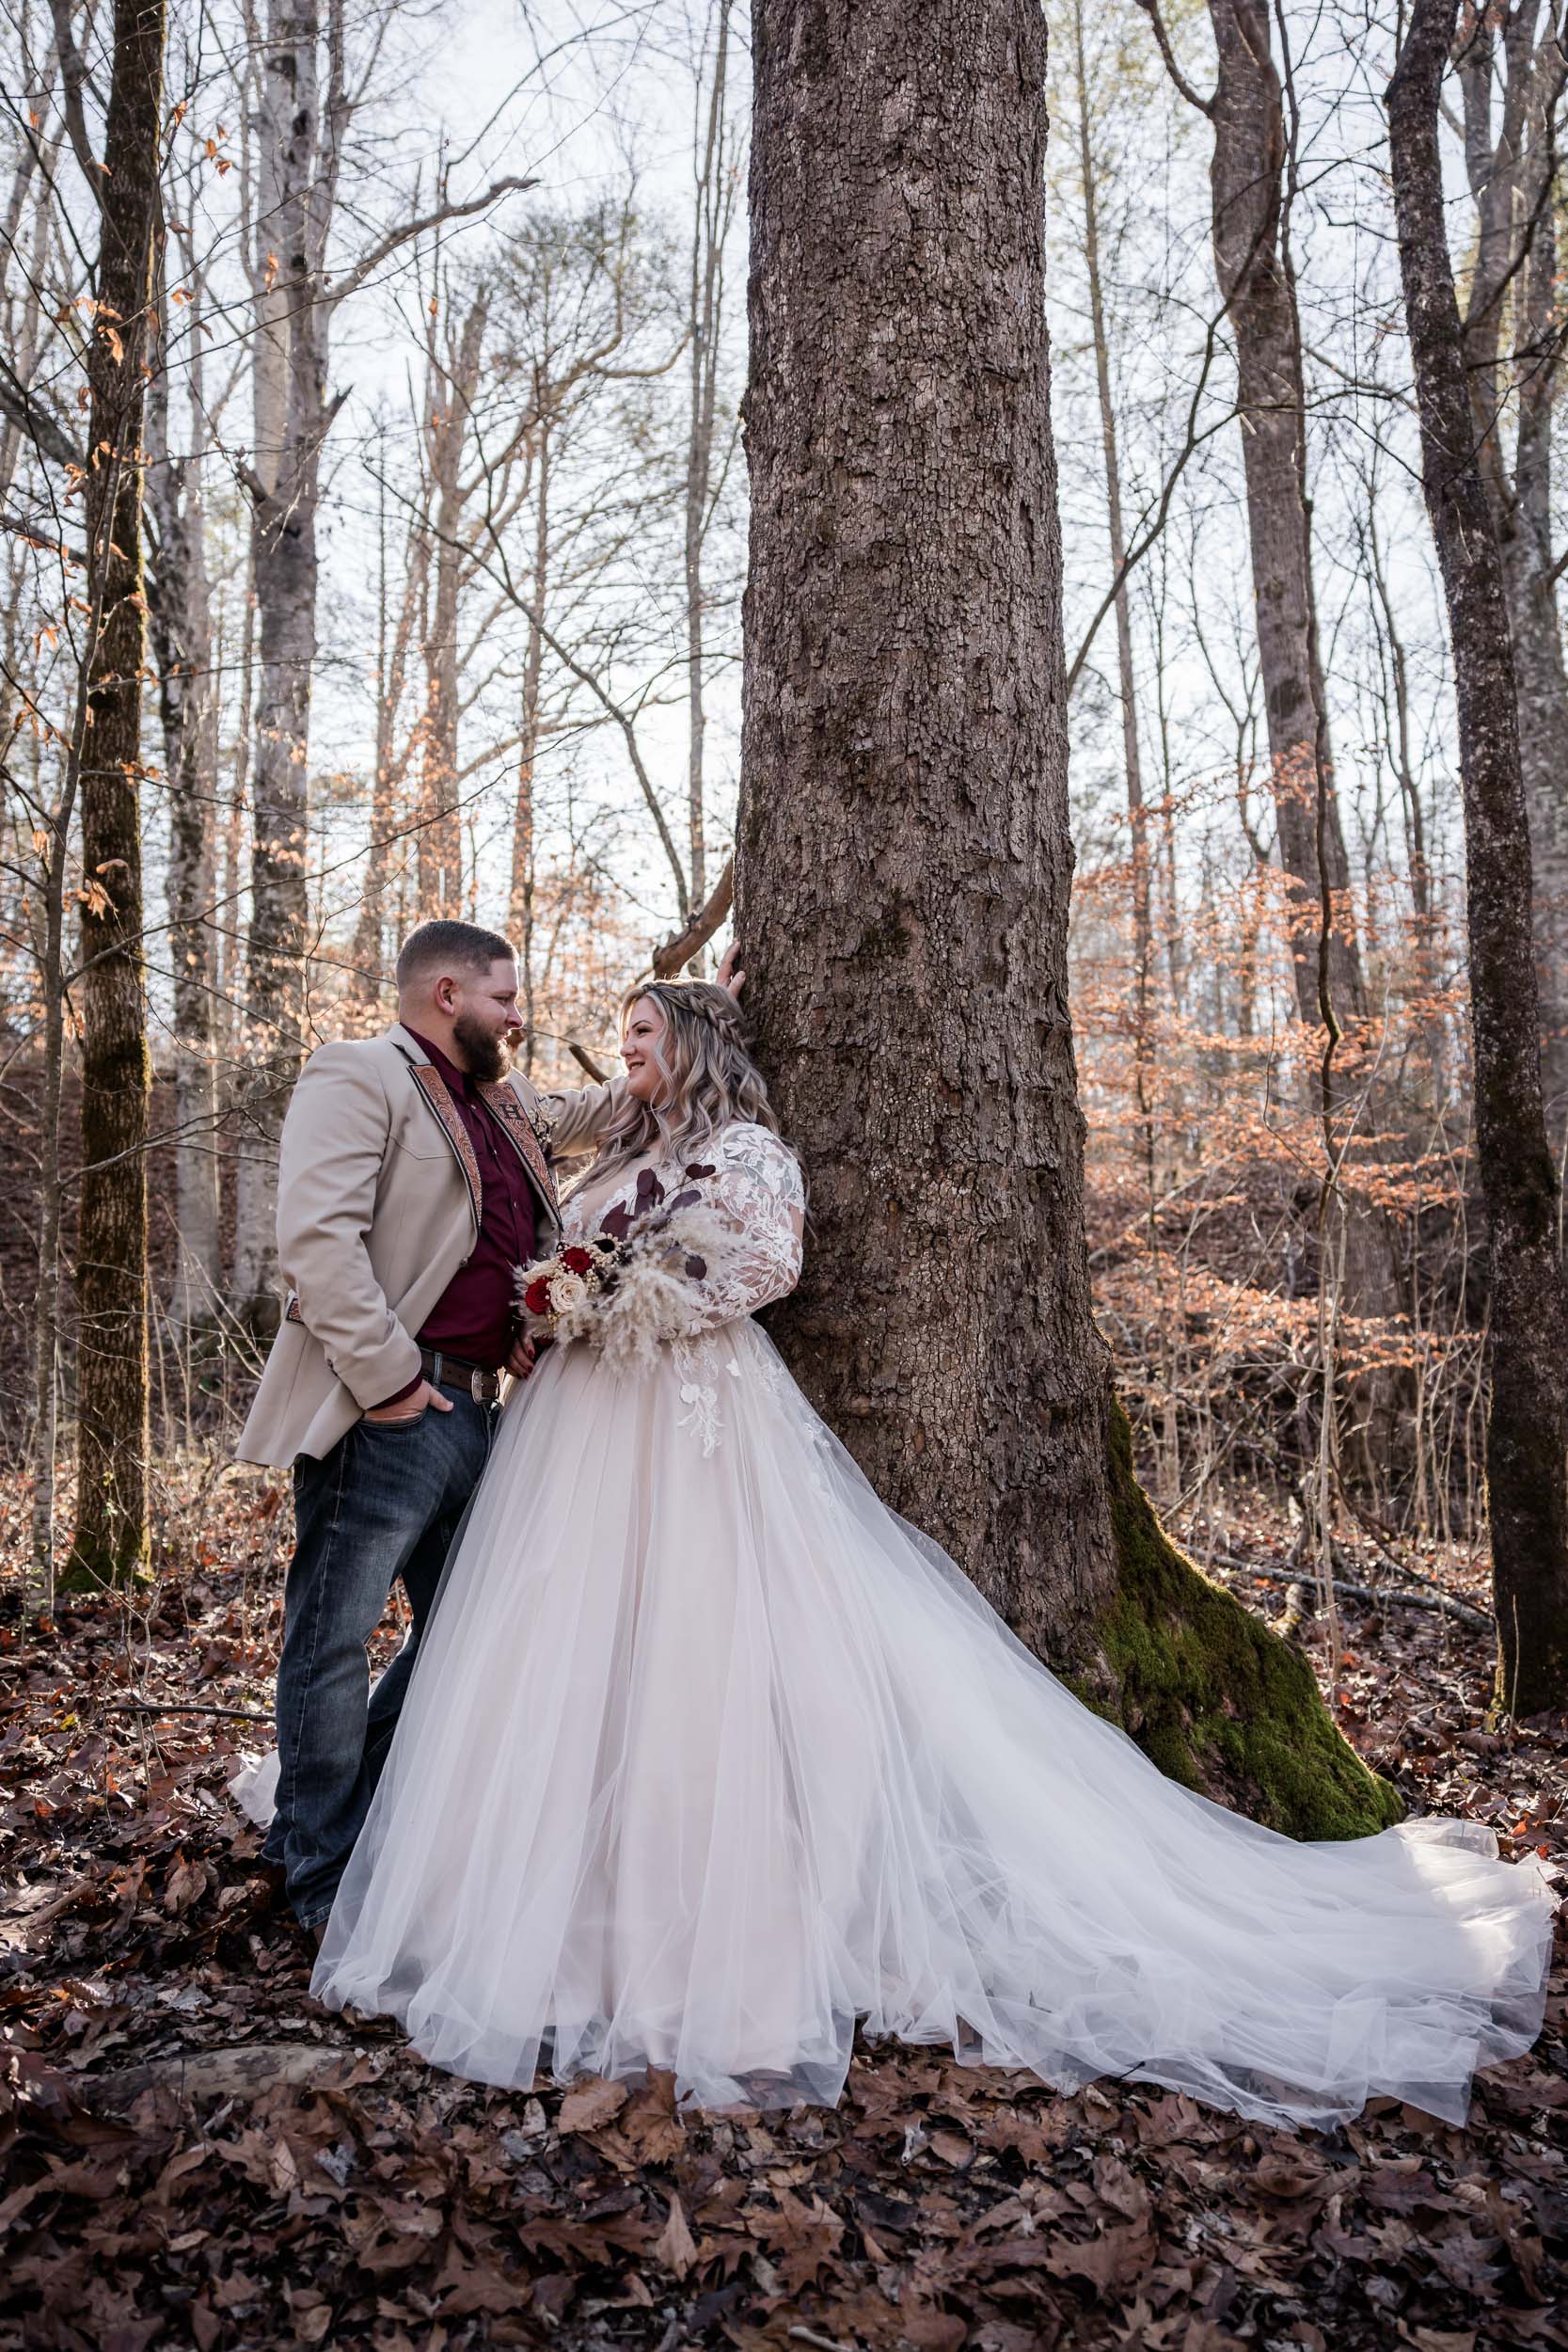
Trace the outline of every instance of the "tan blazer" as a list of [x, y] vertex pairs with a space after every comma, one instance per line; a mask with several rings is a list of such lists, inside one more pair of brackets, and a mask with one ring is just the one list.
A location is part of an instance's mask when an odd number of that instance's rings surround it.
[[[450, 1094], [411, 1033], [396, 1024], [382, 1037], [323, 1045], [310, 1057], [293, 1090], [281, 1136], [277, 1227], [280, 1265], [291, 1295], [237, 1450], [241, 1460], [286, 1467], [300, 1454], [323, 1457], [360, 1416], [412, 1380], [420, 1371], [419, 1331], [478, 1237], [482, 1195], [477, 1157]], [[481, 1089], [523, 1164], [536, 1198], [540, 1252], [547, 1251], [560, 1220], [553, 1163], [593, 1149], [618, 1104], [622, 1082], [546, 1094], [515, 1074]]]

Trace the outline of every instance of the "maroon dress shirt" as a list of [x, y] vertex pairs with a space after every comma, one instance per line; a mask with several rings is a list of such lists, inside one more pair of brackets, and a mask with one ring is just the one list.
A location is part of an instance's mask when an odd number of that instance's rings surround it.
[[[530, 1263], [535, 1252], [536, 1220], [533, 1192], [516, 1152], [463, 1071], [428, 1040], [410, 1030], [447, 1089], [473, 1145], [481, 1178], [482, 1208], [479, 1232], [467, 1262], [459, 1268], [417, 1336], [421, 1347], [449, 1354], [487, 1370], [502, 1366], [515, 1331], [515, 1269]], [[381, 1404], [395, 1405], [417, 1391], [422, 1374]]]

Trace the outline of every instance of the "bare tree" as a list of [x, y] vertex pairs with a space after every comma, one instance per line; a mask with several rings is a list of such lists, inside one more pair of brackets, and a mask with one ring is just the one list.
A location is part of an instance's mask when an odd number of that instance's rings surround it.
[[[1462, 102], [1465, 169], [1476, 210], [1477, 242], [1464, 320], [1473, 405], [1503, 564], [1519, 709], [1519, 738], [1532, 851], [1537, 968], [1543, 1032], [1543, 1081], [1549, 1135], [1560, 1152], [1568, 1107], [1568, 782], [1562, 749], [1568, 741], [1568, 687], [1556, 591], [1560, 567], [1553, 551], [1552, 419], [1559, 384], [1563, 326], [1558, 283], [1556, 119], [1568, 72], [1568, 54], [1556, 8], [1535, 0], [1503, 10], [1487, 6], [1469, 11], [1454, 56]], [[1505, 419], [1516, 415], [1512, 468], [1504, 441]], [[1493, 117], [1499, 66], [1502, 79], [1500, 117]], [[1513, 350], [1504, 356], [1510, 320]]]
[[723, 305], [723, 257], [732, 221], [738, 173], [727, 125], [731, 0], [714, 0], [710, 17], [713, 49], [705, 121], [694, 146], [694, 197], [689, 303], [690, 382], [683, 547], [687, 628], [689, 866], [691, 901], [700, 904], [707, 895], [705, 750], [706, 596], [704, 557], [714, 512], [719, 381]]
[[[471, 559], [462, 515], [476, 486], [462, 480], [469, 420], [479, 383], [489, 306], [489, 290], [482, 283], [461, 307], [433, 295], [427, 361], [430, 384], [425, 436], [432, 526], [423, 580], [426, 594], [422, 646], [427, 694], [420, 729], [420, 791], [418, 848], [420, 917], [460, 915], [463, 897], [462, 837], [458, 808], [459, 605]], [[437, 345], [437, 319], [448, 312], [444, 352]]]
[[252, 501], [252, 554], [258, 619], [258, 682], [252, 781], [253, 834], [246, 1014], [248, 1086], [239, 1172], [234, 1303], [241, 1317], [260, 1331], [274, 1325], [280, 1308], [274, 1282], [277, 1137], [285, 1104], [306, 1047], [307, 869], [310, 696], [317, 644], [317, 528], [323, 448], [346, 394], [329, 391], [330, 331], [337, 310], [401, 247], [531, 183], [508, 177], [464, 203], [445, 200], [393, 226], [341, 275], [328, 275], [328, 251], [348, 128], [364, 86], [351, 87], [342, 0], [328, 0], [325, 28], [326, 87], [322, 93], [323, 13], [318, 0], [270, 0], [256, 119], [257, 198], [252, 278], [255, 311], [255, 452], [242, 474]]
[[252, 560], [258, 625], [258, 686], [252, 777], [251, 918], [247, 949], [245, 1067], [233, 1294], [241, 1318], [264, 1332], [280, 1311], [274, 1292], [277, 1145], [285, 1100], [305, 1049], [304, 993], [309, 707], [316, 649], [317, 517], [321, 454], [338, 403], [328, 392], [325, 256], [347, 103], [341, 10], [331, 7], [328, 97], [324, 119], [319, 82], [321, 23], [317, 0], [270, 0], [256, 115], [258, 200], [252, 271], [255, 307], [255, 451], [245, 477], [252, 501]]
[[1177, 87], [1213, 123], [1212, 233], [1216, 273], [1235, 342], [1254, 595], [1281, 866], [1291, 885], [1291, 943], [1300, 1018], [1316, 1028], [1329, 1011], [1341, 1022], [1366, 1013], [1367, 993], [1348, 897], [1350, 874], [1329, 744], [1327, 700], [1318, 646], [1307, 483], [1302, 343], [1293, 275], [1285, 237], [1287, 142], [1282, 86], [1271, 48], [1268, 0], [1208, 0], [1219, 68], [1213, 95], [1200, 97], [1178, 65], [1155, 0], [1142, 0]]
[[1085, 41], [1084, 0], [1073, 0], [1072, 32], [1085, 229], [1084, 249], [1105, 474], [1108, 539], [1113, 581], [1124, 778], [1131, 836], [1133, 939], [1133, 1039], [1134, 1091], [1143, 1134], [1151, 1234], [1156, 1234], [1152, 1050], [1150, 991], [1153, 968], [1151, 864], [1140, 748], [1117, 422], [1113, 392], [1100, 231], [1100, 195], [1092, 139], [1090, 86]]
[[1531, 850], [1519, 739], [1518, 702], [1505, 571], [1477, 439], [1466, 348], [1448, 247], [1438, 126], [1441, 86], [1458, 20], [1459, 0], [1416, 0], [1386, 98], [1400, 259], [1420, 423], [1422, 478], [1447, 596], [1456, 684], [1460, 768], [1465, 804], [1477, 1150], [1490, 1232], [1489, 1398], [1486, 1457], [1499, 1656], [1497, 1705], [1525, 1715], [1568, 1702], [1568, 1311], [1557, 1233], [1558, 1183], [1544, 1128], [1532, 923]]
[[[218, 714], [200, 460], [172, 453], [169, 439], [168, 303], [163, 309], [164, 363], [153, 377], [149, 395], [147, 504], [154, 528], [149, 596], [157, 668], [169, 812], [169, 961], [172, 974], [176, 1138], [176, 1265], [168, 1312], [178, 1326], [211, 1325], [223, 1289], [217, 1149], [216, 963], [214, 928]], [[205, 408], [201, 342], [203, 325], [199, 282], [193, 265], [183, 288], [189, 322], [192, 408], [201, 418]]]
[[[83, 1167], [78, 1240], [78, 1508], [68, 1582], [119, 1582], [148, 1559], [149, 1387], [146, 1147], [150, 1124], [150, 1072], [144, 998], [140, 725], [145, 642], [142, 536], [144, 389], [154, 325], [154, 275], [161, 234], [159, 178], [165, 10], [162, 0], [115, 0], [103, 164], [91, 153], [84, 119], [72, 140], [97, 202], [100, 234], [87, 370], [90, 397], [86, 495], [87, 620], [81, 701], [70, 755], [78, 771], [84, 881], [80, 976]], [[62, 72], [68, 92], [84, 72], [65, 5], [55, 10]]]
[[[1199, 96], [1177, 63], [1156, 0], [1141, 0], [1177, 88], [1214, 125], [1211, 178], [1215, 273], [1234, 336], [1261, 692], [1267, 721], [1277, 856], [1287, 881], [1291, 946], [1299, 1018], [1321, 1041], [1317, 1072], [1324, 1168], [1318, 1203], [1323, 1331], [1324, 1444], [1338, 1447], [1341, 1415], [1334, 1408], [1341, 1318], [1392, 1318], [1401, 1308], [1396, 1252], [1378, 1210], [1350, 1196], [1349, 1121], [1338, 1079], [1340, 1040], [1370, 1009], [1351, 895], [1351, 876], [1331, 750], [1327, 692], [1320, 652], [1307, 457], [1307, 411], [1301, 328], [1288, 229], [1294, 167], [1282, 81], [1272, 50], [1268, 0], [1208, 0], [1219, 70], [1212, 96]], [[1349, 1427], [1363, 1470], [1371, 1471], [1370, 1421], [1387, 1431], [1390, 1382], [1381, 1374], [1351, 1382]]]

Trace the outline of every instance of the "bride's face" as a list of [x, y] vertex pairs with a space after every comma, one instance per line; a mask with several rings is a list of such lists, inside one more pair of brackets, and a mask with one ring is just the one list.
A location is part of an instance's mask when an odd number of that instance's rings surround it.
[[642, 1103], [655, 1106], [668, 1091], [670, 1073], [667, 1058], [667, 1022], [658, 1005], [642, 997], [630, 1007], [624, 1025], [622, 1052], [629, 1092]]

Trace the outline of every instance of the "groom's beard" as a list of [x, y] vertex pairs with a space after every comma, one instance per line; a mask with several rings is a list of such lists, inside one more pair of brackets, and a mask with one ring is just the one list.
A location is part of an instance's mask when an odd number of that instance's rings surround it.
[[512, 1044], [510, 1032], [499, 1034], [487, 1028], [473, 1015], [460, 1015], [453, 1022], [452, 1036], [464, 1054], [468, 1073], [483, 1081], [495, 1083], [505, 1077], [511, 1065]]

